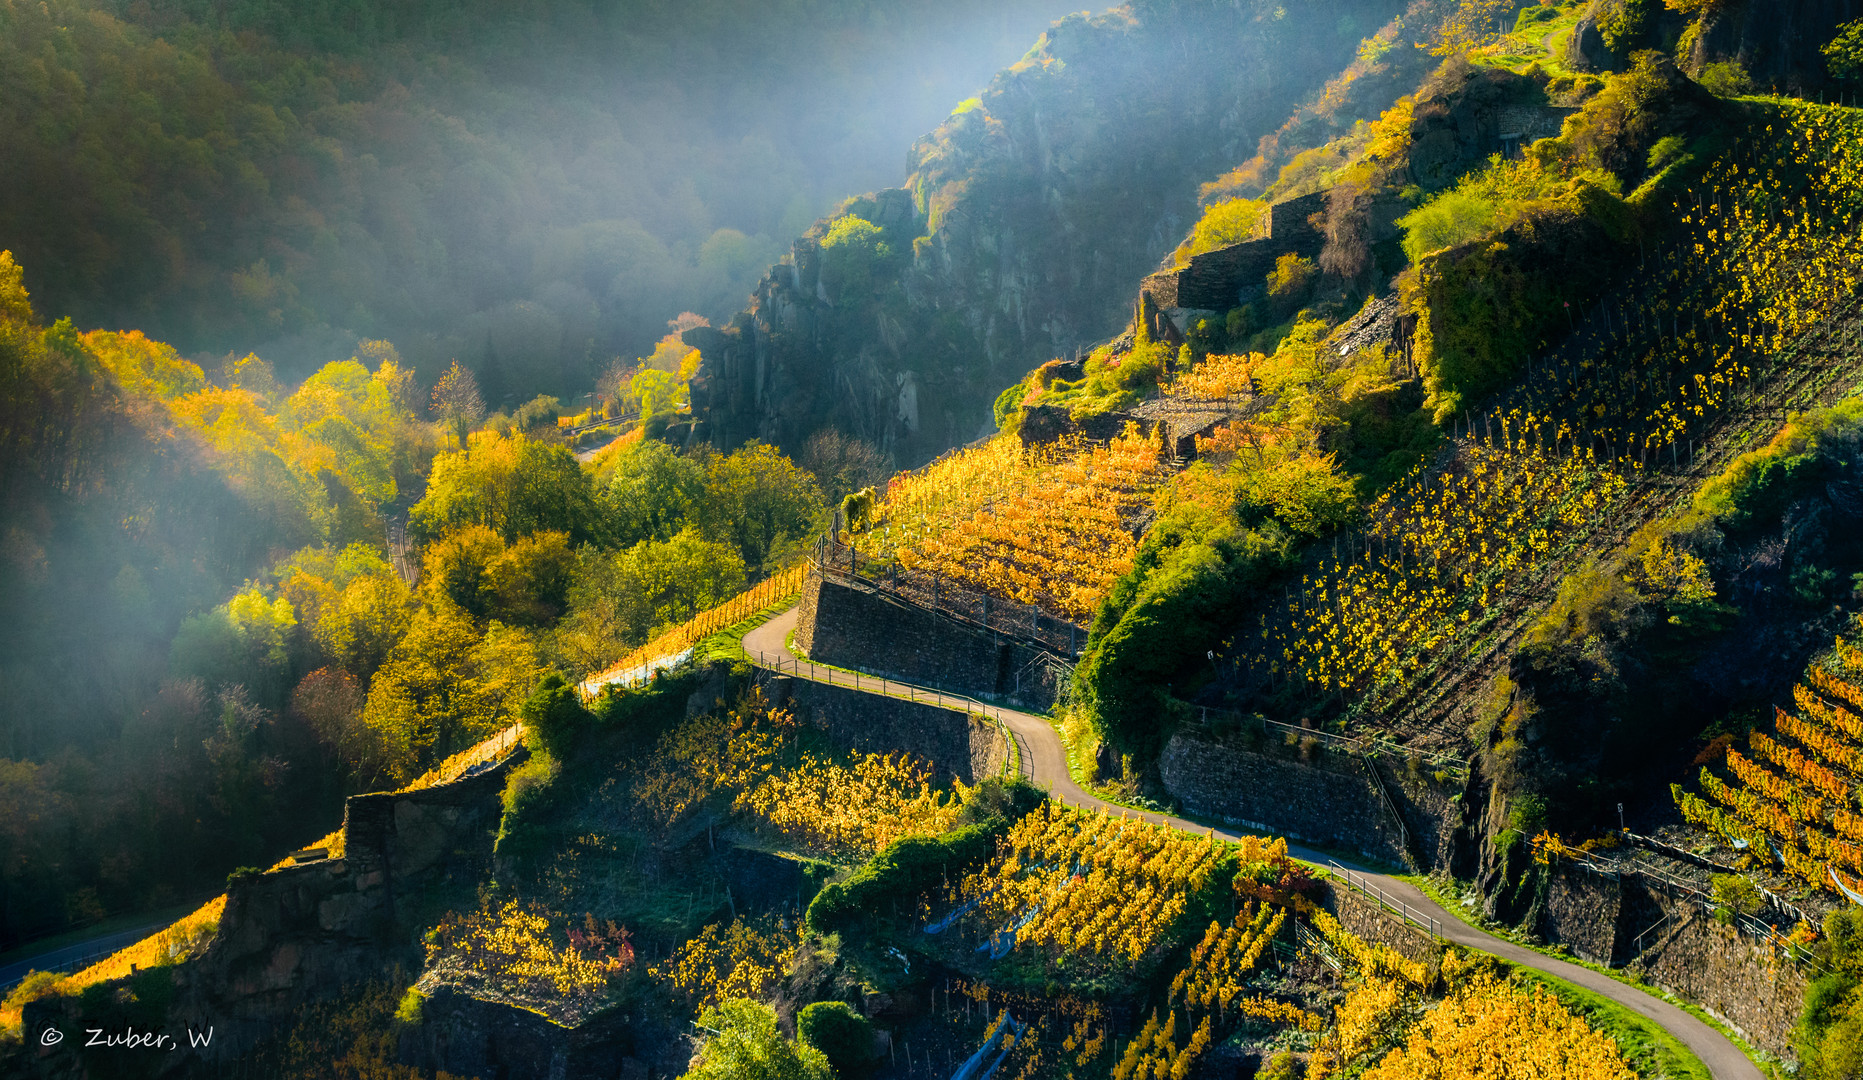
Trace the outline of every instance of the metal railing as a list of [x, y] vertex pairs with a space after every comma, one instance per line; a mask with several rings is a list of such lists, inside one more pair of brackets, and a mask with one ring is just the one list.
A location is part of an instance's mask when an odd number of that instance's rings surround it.
[[[985, 631], [1073, 660], [1087, 644], [1087, 629], [1037, 606], [996, 596], [963, 586], [940, 575], [905, 570], [896, 563], [886, 564], [884, 572], [863, 573], [860, 550], [823, 536], [818, 540], [811, 558], [818, 573], [841, 584], [864, 588]], [[870, 560], [866, 568], [875, 569]]]
[[1329, 869], [1349, 886], [1364, 895], [1377, 901], [1382, 908], [1435, 937], [1439, 937], [1438, 922], [1434, 916], [1413, 907], [1401, 899], [1390, 895], [1369, 880], [1360, 880], [1349, 870], [1334, 860], [1328, 859]]
[[[1710, 892], [1704, 890], [1697, 884], [1647, 864], [1567, 857], [1569, 860], [1598, 873], [1620, 878], [1629, 877], [1640, 878], [1680, 894], [1683, 899], [1711, 912], [1722, 910], [1726, 907]], [[1740, 931], [1780, 951], [1794, 960], [1826, 973], [1831, 971], [1806, 946], [1793, 942], [1770, 923], [1750, 915], [1727, 909], [1728, 921]], [[1656, 926], [1652, 926], [1636, 939], [1637, 943]]]

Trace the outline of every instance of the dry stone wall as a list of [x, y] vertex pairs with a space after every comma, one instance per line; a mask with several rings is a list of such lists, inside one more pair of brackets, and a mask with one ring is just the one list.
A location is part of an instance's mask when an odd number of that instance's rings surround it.
[[1046, 709], [1061, 688], [1040, 651], [993, 632], [982, 630], [883, 594], [816, 576], [804, 586], [795, 641], [800, 651], [820, 663], [839, 666], [960, 693], [1000, 697], [1028, 708]]
[[[433, 891], [449, 881], [468, 883], [479, 880], [489, 867], [506, 777], [526, 757], [522, 749], [499, 764], [454, 782], [413, 791], [356, 795], [346, 801], [343, 857], [281, 868], [231, 886], [216, 937], [200, 961], [176, 969], [171, 1028], [215, 1029], [214, 1039], [202, 1055], [222, 1062], [239, 1056], [306, 1003], [330, 996], [355, 983], [382, 977], [397, 963], [418, 969], [421, 957], [406, 931]], [[56, 1019], [55, 1010], [78, 1007], [72, 998], [47, 998], [35, 1004], [47, 1015], [27, 1018], [37, 1027]]]
[[1252, 298], [1250, 294], [1265, 289], [1264, 281], [1282, 255], [1292, 254], [1308, 258], [1317, 257], [1325, 243], [1324, 233], [1309, 223], [1309, 217], [1326, 209], [1328, 192], [1321, 191], [1271, 206], [1267, 236], [1193, 256], [1184, 267], [1147, 276], [1141, 291], [1158, 307], [1226, 311]]
[[[1191, 813], [1312, 843], [1354, 851], [1390, 864], [1407, 862], [1403, 833], [1362, 759], [1316, 749], [1307, 752], [1307, 760], [1221, 742], [1182, 731], [1171, 738], [1160, 759], [1160, 774], [1166, 790]], [[1429, 840], [1425, 852], [1435, 849], [1436, 820], [1425, 816], [1449, 805], [1446, 798], [1407, 790], [1385, 778], [1385, 789], [1406, 813], [1406, 827], [1413, 837]]]
[[1332, 912], [1346, 931], [1363, 940], [1388, 946], [1409, 959], [1428, 962], [1435, 959], [1440, 951], [1437, 941], [1428, 933], [1380, 905], [1377, 901], [1343, 884], [1328, 882], [1322, 906]]
[[969, 784], [1001, 773], [1007, 758], [1007, 745], [996, 723], [969, 716], [962, 710], [874, 695], [843, 686], [833, 686], [787, 677], [771, 678], [768, 693], [773, 704], [791, 706], [799, 722], [826, 733], [833, 741], [863, 753], [889, 754], [905, 752], [930, 763], [940, 780], [955, 778]]

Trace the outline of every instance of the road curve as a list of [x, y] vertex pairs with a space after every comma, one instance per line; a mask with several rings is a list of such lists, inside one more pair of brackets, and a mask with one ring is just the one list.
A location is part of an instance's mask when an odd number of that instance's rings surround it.
[[[1289, 842], [1290, 855], [1322, 865], [1335, 861], [1352, 871], [1352, 878], [1396, 899], [1416, 913], [1434, 921], [1438, 935], [1451, 942], [1498, 956], [1512, 963], [1558, 977], [1622, 1005], [1665, 1029], [1699, 1058], [1717, 1080], [1765, 1080], [1757, 1066], [1723, 1034], [1673, 1004], [1584, 967], [1549, 957], [1486, 933], [1466, 923], [1411, 884], [1358, 864]], [[1023, 776], [1066, 803], [1133, 815], [1196, 834], [1209, 834], [1211, 827], [1175, 817], [1116, 806], [1083, 790], [1072, 780], [1061, 739], [1045, 718], [902, 682], [810, 665], [788, 649], [787, 637], [797, 624], [798, 611], [792, 608], [747, 633], [742, 643], [754, 664], [784, 674], [887, 696], [970, 704], [1000, 720], [1018, 744]], [[1216, 826], [1215, 835], [1235, 841], [1243, 834]]]

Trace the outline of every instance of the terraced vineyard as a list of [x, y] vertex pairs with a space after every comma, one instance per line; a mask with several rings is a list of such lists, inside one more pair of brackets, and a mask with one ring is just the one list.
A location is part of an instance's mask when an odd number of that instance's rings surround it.
[[1676, 785], [1673, 793], [1686, 821], [1727, 841], [1739, 841], [1751, 859], [1776, 868], [1810, 886], [1830, 892], [1860, 892], [1863, 883], [1863, 814], [1859, 814], [1859, 795], [1863, 793], [1863, 714], [1863, 651], [1840, 637], [1831, 652], [1807, 668], [1803, 682], [1793, 688], [1797, 714], [1775, 708], [1773, 736], [1759, 730], [1751, 733], [1749, 753], [1728, 747], [1720, 769], [1703, 767], [1697, 784], [1705, 799]]
[[1239, 629], [1231, 659], [1242, 679], [1261, 685], [1301, 679], [1315, 696], [1334, 695], [1348, 723], [1376, 726], [1423, 745], [1459, 741], [1458, 710], [1571, 569], [1622, 544], [1637, 528], [1685, 504], [1703, 480], [1772, 435], [1789, 412], [1830, 404], [1863, 377], [1863, 314], [1855, 294], [1863, 273], [1863, 114], [1831, 106], [1769, 104], [1770, 126], [1725, 156], [1673, 208], [1682, 239], [1647, 256], [1620, 298], [1592, 311], [1566, 344], [1531, 365], [1520, 386], [1462, 424], [1452, 444], [1373, 505], [1363, 529], [1310, 558], [1301, 586], [1276, 599]]
[[1068, 439], [1047, 448], [1024, 450], [1008, 435], [951, 456], [915, 474], [894, 479], [877, 511], [866, 549], [876, 559], [896, 558], [907, 571], [946, 579], [961, 587], [1030, 605], [1077, 624], [1084, 624], [1114, 581], [1130, 567], [1137, 544], [1132, 525], [1154, 487], [1166, 476], [1158, 440], [1131, 431], [1102, 445]]

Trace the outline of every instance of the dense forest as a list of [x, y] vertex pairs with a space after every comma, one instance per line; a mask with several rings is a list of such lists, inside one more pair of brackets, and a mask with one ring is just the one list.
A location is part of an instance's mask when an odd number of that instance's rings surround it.
[[9, 0], [0, 7], [0, 226], [42, 310], [85, 327], [136, 328], [191, 355], [257, 352], [297, 379], [366, 338], [391, 340], [428, 383], [456, 357], [472, 367], [494, 409], [539, 393], [578, 394], [610, 358], [642, 355], [680, 311], [727, 315], [793, 237], [847, 192], [898, 182], [907, 145], [1028, 45], [1060, 7], [1037, 2], [910, 5], [838, 0], [745, 8], [722, 0], [692, 4], [309, 4]]
[[[637, 428], [585, 466], [557, 434], [555, 407], [459, 417], [458, 400], [479, 398], [470, 374], [455, 365], [427, 401], [392, 346], [378, 340], [288, 386], [254, 355], [212, 373], [138, 332], [75, 332], [68, 320], [38, 324], [17, 263], [0, 254], [4, 325], [4, 453], [7, 459], [0, 597], [5, 622], [0, 803], [7, 823], [0, 898], [8, 941], [185, 895], [229, 870], [335, 825], [342, 793], [402, 783], [506, 724], [548, 669], [581, 679], [662, 629], [729, 598], [780, 565], [820, 527], [828, 487], [849, 485], [845, 455], [825, 460], [820, 480], [765, 445], [684, 457]], [[419, 548], [396, 571], [385, 521], [400, 512]]]

